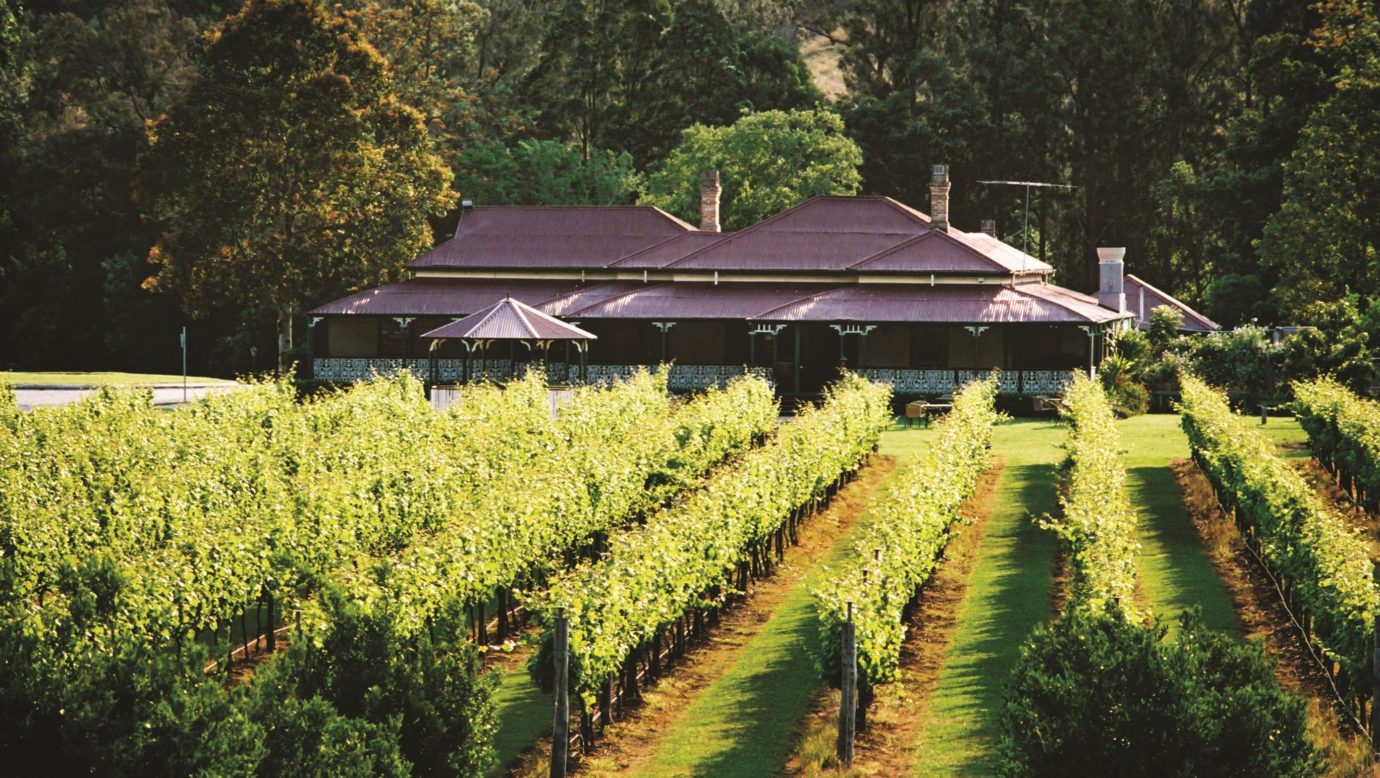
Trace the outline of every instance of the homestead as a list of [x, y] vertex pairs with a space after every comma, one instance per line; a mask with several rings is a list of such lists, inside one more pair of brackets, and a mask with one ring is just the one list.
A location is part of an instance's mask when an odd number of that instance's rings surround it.
[[[1215, 325], [1137, 278], [1127, 297], [1120, 249], [1099, 249], [1102, 286], [1096, 297], [1054, 285], [1053, 267], [997, 239], [992, 222], [972, 234], [949, 223], [949, 176], [946, 166], [935, 165], [929, 215], [884, 196], [818, 196], [736, 233], [719, 231], [719, 174], [706, 172], [701, 187], [701, 222], [698, 228], [651, 206], [477, 206], [464, 209], [454, 236], [408, 264], [409, 278], [326, 303], [309, 312], [311, 370], [316, 378], [346, 382], [405, 366], [435, 382], [456, 382], [475, 375], [501, 380], [530, 360], [544, 359], [553, 380], [602, 382], [630, 374], [639, 367], [671, 362], [670, 386], [678, 391], [701, 388], [749, 371], [771, 379], [782, 396], [815, 396], [845, 368], [892, 386], [899, 395], [947, 395], [974, 376], [1000, 367], [1002, 394], [1058, 394], [1077, 370], [1091, 370], [1106, 354], [1109, 333], [1146, 322], [1153, 306], [1172, 305], [1184, 311], [1185, 321], [1209, 330]], [[437, 341], [427, 333], [509, 297], [595, 335], [584, 352], [570, 344], [540, 349], [528, 341]]]

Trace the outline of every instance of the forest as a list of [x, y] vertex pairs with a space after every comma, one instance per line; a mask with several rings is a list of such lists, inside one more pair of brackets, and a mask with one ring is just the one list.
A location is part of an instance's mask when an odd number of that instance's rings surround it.
[[[1088, 3], [1058, 0], [347, 0], [333, 3], [302, 0], [6, 0], [0, 7], [0, 368], [176, 370], [180, 327], [191, 324], [193, 370], [225, 375], [270, 367], [275, 333], [317, 302], [400, 275], [404, 263], [453, 229], [461, 197], [480, 204], [652, 203], [687, 217], [698, 171], [708, 164], [725, 170], [725, 228], [739, 228], [813, 193], [880, 193], [924, 209], [929, 165], [943, 162], [954, 171], [952, 222], [966, 231], [995, 218], [1000, 236], [1056, 266], [1060, 285], [1088, 290], [1096, 278], [1095, 246], [1126, 245], [1128, 268], [1227, 326], [1335, 320], [1344, 305], [1368, 342], [1380, 332], [1368, 310], [1380, 283], [1380, 14], [1370, 0], [1170, 0]], [[1069, 185], [1035, 192], [1025, 234], [1023, 189], [978, 184], [995, 178]], [[188, 269], [181, 256], [217, 254], [237, 271]], [[781, 164], [753, 165], [764, 154]]]

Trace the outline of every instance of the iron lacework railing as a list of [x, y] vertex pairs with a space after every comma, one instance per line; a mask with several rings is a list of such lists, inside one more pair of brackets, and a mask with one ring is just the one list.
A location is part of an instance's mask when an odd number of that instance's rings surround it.
[[[433, 376], [431, 359], [423, 358], [317, 358], [313, 360], [314, 376], [322, 380], [347, 383], [406, 370], [439, 383], [460, 383], [466, 374], [465, 359], [437, 359]], [[950, 395], [971, 381], [984, 379], [989, 371], [940, 369], [888, 369], [866, 368], [856, 372], [870, 380], [891, 385], [899, 395]], [[999, 393], [1006, 395], [1062, 395], [1072, 382], [1075, 370], [1007, 370], [999, 374]], [[674, 391], [691, 391], [724, 384], [745, 372], [742, 365], [677, 365], [671, 365], [667, 386]], [[527, 363], [513, 363], [508, 360], [470, 360], [468, 377], [502, 382], [510, 380], [515, 372], [520, 376], [527, 368]], [[628, 365], [587, 365], [586, 384], [607, 384], [631, 376], [639, 367], [657, 370], [656, 366]], [[555, 363], [545, 366], [553, 383], [578, 383], [578, 366]], [[757, 367], [745, 370], [771, 381], [771, 368]]]

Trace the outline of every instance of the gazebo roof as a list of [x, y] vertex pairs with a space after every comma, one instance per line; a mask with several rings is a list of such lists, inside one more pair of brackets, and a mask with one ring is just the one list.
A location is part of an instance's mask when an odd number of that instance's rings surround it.
[[464, 318], [425, 333], [422, 337], [434, 339], [510, 340], [588, 340], [597, 339], [595, 335], [559, 320], [511, 297], [506, 297]]

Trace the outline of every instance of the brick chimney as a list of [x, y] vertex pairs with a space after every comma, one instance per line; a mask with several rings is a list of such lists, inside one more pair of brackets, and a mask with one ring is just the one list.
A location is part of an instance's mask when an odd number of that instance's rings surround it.
[[720, 183], [719, 170], [707, 170], [702, 173], [700, 188], [701, 220], [700, 230], [714, 232], [720, 232], [719, 206], [722, 191]]
[[981, 225], [980, 232], [991, 237], [996, 237], [996, 222], [992, 219], [985, 219], [981, 221]]
[[949, 197], [950, 185], [947, 165], [941, 164], [932, 165], [932, 178], [930, 186], [931, 199], [930, 214], [932, 229], [947, 232], [949, 225]]
[[1124, 261], [1125, 247], [1099, 247], [1097, 251], [1099, 262], [1099, 288], [1097, 296], [1099, 305], [1119, 313], [1127, 312], [1123, 283], [1124, 271]]

